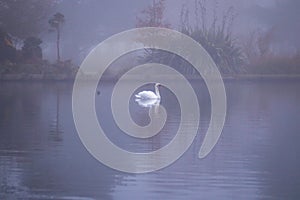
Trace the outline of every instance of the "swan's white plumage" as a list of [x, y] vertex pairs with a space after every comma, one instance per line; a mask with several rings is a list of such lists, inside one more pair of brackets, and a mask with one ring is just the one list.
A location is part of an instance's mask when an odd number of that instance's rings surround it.
[[150, 91], [144, 91], [140, 92], [136, 95], [135, 96], [136, 98], [147, 99], [157, 99], [157, 96], [154, 92]]
[[160, 95], [158, 87], [159, 86], [161, 85], [158, 83], [156, 83], [155, 86], [155, 93], [152, 91], [144, 91], [140, 92], [134, 96], [137, 98], [142, 99], [160, 99]]
[[160, 99], [143, 99], [139, 98], [135, 100], [139, 105], [139, 106], [144, 107], [149, 107], [149, 108], [153, 106], [159, 105], [160, 103]]

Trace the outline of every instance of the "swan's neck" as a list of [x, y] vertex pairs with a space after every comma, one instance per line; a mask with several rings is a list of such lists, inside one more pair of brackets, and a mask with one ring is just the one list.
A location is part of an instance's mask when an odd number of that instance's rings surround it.
[[155, 86], [155, 91], [156, 95], [158, 98], [159, 100], [161, 98], [160, 95], [158, 86]]

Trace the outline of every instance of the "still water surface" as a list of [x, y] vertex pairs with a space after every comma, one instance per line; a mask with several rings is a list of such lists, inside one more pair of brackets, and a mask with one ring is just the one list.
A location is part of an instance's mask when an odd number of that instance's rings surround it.
[[[300, 80], [270, 81], [225, 81], [228, 101], [228, 111], [224, 130], [218, 143], [209, 156], [202, 160], [197, 158], [210, 117], [210, 100], [204, 82], [194, 80], [193, 84], [199, 99], [201, 111], [201, 120], [198, 134], [194, 142], [187, 152], [177, 161], [169, 167], [153, 173], [138, 175], [123, 173], [111, 169], [101, 164], [90, 155], [82, 144], [76, 132], [72, 116], [71, 100], [72, 90], [72, 83], [0, 82], [0, 199], [162, 199], [300, 199]], [[160, 148], [168, 143], [174, 136], [178, 127], [180, 116], [179, 104], [173, 94], [167, 88], [162, 88], [161, 93], [163, 97], [161, 103], [166, 109], [168, 113], [167, 123], [159, 134], [149, 139], [135, 139], [125, 135], [116, 125], [111, 114], [109, 99], [113, 85], [107, 82], [98, 87], [102, 94], [96, 97], [96, 107], [99, 121], [110, 139], [119, 146], [130, 151], [141, 152], [149, 152]], [[133, 99], [130, 103], [130, 109], [132, 117], [138, 124], [143, 125], [149, 124], [148, 108], [142, 108]], [[142, 89], [154, 87], [146, 84]]]

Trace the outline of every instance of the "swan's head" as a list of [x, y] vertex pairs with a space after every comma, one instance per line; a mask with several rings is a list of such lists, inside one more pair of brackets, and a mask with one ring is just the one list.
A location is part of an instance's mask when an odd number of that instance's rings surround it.
[[156, 87], [158, 87], [162, 85], [160, 83], [156, 83], [155, 86]]

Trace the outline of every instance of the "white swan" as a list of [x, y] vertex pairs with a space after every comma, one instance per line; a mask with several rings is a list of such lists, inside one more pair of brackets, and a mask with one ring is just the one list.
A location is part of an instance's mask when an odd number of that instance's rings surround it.
[[135, 100], [138, 104], [139, 106], [147, 108], [151, 108], [152, 106], [156, 106], [160, 104], [160, 99], [144, 99], [136, 98]]
[[155, 86], [155, 93], [152, 91], [144, 91], [140, 92], [134, 96], [137, 98], [143, 100], [148, 100], [152, 99], [159, 100], [161, 97], [159, 92], [159, 88], [157, 88], [161, 85], [160, 83], [156, 83]]

